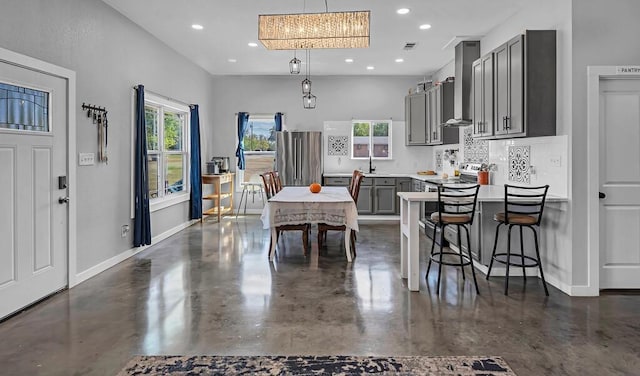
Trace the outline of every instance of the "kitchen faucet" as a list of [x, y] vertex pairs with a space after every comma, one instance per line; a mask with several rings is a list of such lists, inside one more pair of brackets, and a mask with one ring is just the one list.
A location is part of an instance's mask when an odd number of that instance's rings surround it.
[[369, 160], [369, 173], [374, 173], [376, 169], [376, 168], [372, 166], [372, 158], [370, 155]]

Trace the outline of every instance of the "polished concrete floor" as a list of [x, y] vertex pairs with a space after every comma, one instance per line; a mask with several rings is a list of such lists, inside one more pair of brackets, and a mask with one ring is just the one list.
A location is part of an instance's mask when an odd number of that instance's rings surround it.
[[[328, 248], [319, 253], [315, 241], [308, 257], [303, 256], [299, 232], [285, 234], [276, 263], [267, 261], [269, 238], [257, 216], [224, 220], [220, 225], [210, 220], [191, 227], [70, 290], [58, 294], [0, 324], [0, 374], [15, 375], [53, 374], [58, 375], [115, 375], [134, 354], [235, 355], [283, 354], [352, 355], [501, 355], [519, 375], [640, 375], [640, 296], [608, 294], [597, 298], [571, 298], [552, 287], [546, 299], [540, 282], [530, 277], [525, 287], [520, 277], [511, 278], [510, 296], [503, 296], [503, 278], [488, 282], [479, 274], [481, 295], [476, 295], [468, 278], [465, 283], [456, 268], [446, 268], [440, 298], [434, 293], [437, 271], [433, 269], [428, 282], [422, 278], [420, 292], [409, 292], [399, 274], [399, 230], [397, 222], [362, 224], [358, 240], [358, 256], [352, 264], [346, 263], [339, 236], [329, 236]], [[425, 252], [431, 243], [422, 236], [420, 245]]]

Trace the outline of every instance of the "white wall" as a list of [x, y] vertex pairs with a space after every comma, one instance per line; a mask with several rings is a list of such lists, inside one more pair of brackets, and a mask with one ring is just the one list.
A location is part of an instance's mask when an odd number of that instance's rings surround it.
[[[235, 113], [242, 111], [253, 113], [267, 113], [284, 112], [287, 130], [313, 130], [322, 131], [324, 121], [349, 121], [353, 119], [375, 120], [380, 119], [390, 119], [394, 121], [404, 121], [404, 98], [410, 88], [415, 87], [421, 77], [394, 76], [312, 76], [312, 92], [318, 97], [316, 109], [308, 110], [302, 107], [301, 76], [219, 76], [214, 78], [214, 93], [216, 100], [212, 109], [212, 120], [205, 125], [211, 130], [207, 139], [203, 138], [203, 143], [207, 144], [206, 157], [210, 159], [213, 155], [230, 156], [235, 169], [236, 132]], [[420, 147], [426, 154], [428, 149]], [[394, 130], [394, 147], [396, 134]]]
[[[77, 75], [77, 152], [97, 152], [96, 129], [81, 109], [82, 102], [107, 107], [109, 117], [109, 163], [77, 167], [77, 192], [78, 214], [77, 221], [78, 273], [132, 249], [132, 232], [125, 238], [120, 237], [120, 227], [124, 224], [133, 225], [130, 218], [131, 160], [132, 87], [140, 82], [148, 89], [188, 103], [201, 104], [201, 123], [210, 124], [211, 105], [214, 101], [212, 90], [212, 77], [101, 1], [97, 0], [41, 0], [15, 1], [1, 0], [0, 5], [0, 46], [27, 55], [76, 71]], [[188, 202], [152, 214], [151, 224], [154, 236], [188, 221]], [[209, 130], [202, 131], [202, 138], [207, 139]], [[77, 156], [71, 156], [72, 160], [77, 160]]]
[[572, 114], [573, 118], [572, 151], [573, 169], [572, 173], [574, 202], [583, 204], [574, 206], [573, 221], [573, 244], [575, 255], [573, 262], [574, 273], [573, 280], [574, 285], [583, 285], [587, 283], [587, 202], [590, 198], [587, 194], [587, 156], [589, 151], [587, 147], [587, 67], [591, 65], [640, 65], [640, 49], [636, 38], [640, 33], [640, 24], [637, 19], [640, 14], [640, 1], [634, 0], [582, 0], [573, 2], [572, 18], [573, 22], [573, 59], [571, 69], [571, 78], [573, 83]]

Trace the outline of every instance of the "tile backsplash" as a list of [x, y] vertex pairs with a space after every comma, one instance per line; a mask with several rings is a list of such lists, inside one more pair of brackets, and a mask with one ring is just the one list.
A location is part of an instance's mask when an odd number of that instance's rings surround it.
[[463, 132], [464, 147], [463, 151], [464, 155], [463, 161], [467, 163], [488, 163], [489, 155], [489, 151], [488, 140], [479, 140], [472, 137], [472, 126], [463, 128]]
[[499, 185], [508, 184], [521, 184], [535, 186], [550, 184], [549, 193], [566, 197], [568, 196], [569, 171], [568, 146], [568, 135], [543, 137], [521, 138], [489, 141], [489, 163], [494, 163], [497, 169], [491, 173], [491, 184]]

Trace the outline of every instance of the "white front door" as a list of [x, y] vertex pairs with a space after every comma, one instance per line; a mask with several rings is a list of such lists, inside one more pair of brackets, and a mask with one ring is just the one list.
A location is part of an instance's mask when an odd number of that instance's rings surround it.
[[640, 79], [630, 78], [618, 78], [614, 79], [603, 79], [600, 83], [600, 167], [600, 288], [640, 288]]
[[59, 197], [67, 197], [67, 189], [58, 189], [58, 176], [67, 176], [67, 134], [68, 130], [67, 99], [67, 81], [62, 78], [0, 61], [0, 201], [0, 319], [67, 286], [68, 270], [68, 207], [66, 203], [59, 203]]

